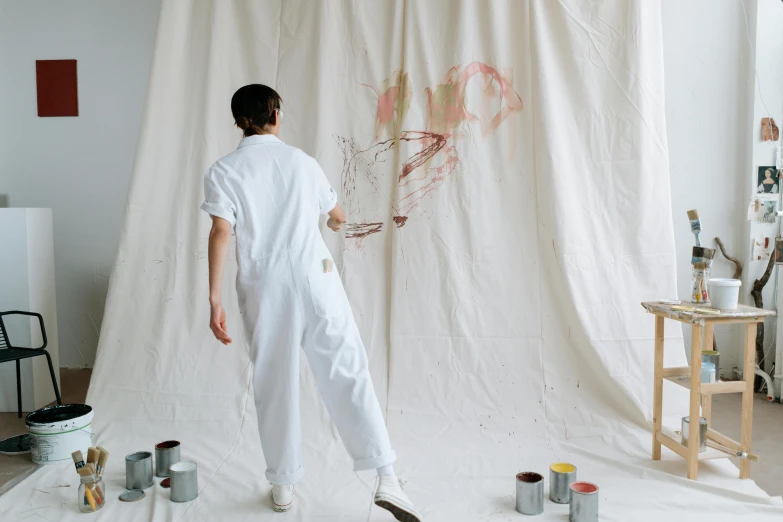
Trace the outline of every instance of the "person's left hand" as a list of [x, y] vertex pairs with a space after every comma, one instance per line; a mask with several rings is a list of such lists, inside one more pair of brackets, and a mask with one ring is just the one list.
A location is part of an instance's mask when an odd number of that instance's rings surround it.
[[210, 328], [217, 339], [225, 345], [231, 344], [232, 340], [227, 331], [226, 320], [226, 314], [221, 303], [211, 304], [211, 309]]

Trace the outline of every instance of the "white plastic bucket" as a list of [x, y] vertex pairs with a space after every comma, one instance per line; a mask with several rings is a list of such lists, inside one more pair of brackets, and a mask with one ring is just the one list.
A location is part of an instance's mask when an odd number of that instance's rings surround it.
[[92, 429], [93, 411], [89, 405], [76, 405], [64, 405], [47, 407], [31, 413], [27, 416], [26, 421], [31, 440], [31, 454], [33, 462], [40, 465], [53, 464], [72, 459], [72, 452], [81, 451], [86, 458], [88, 448], [92, 445]]
[[711, 306], [721, 310], [735, 310], [738, 306], [739, 290], [742, 284], [740, 280], [732, 279], [709, 279], [709, 285], [710, 291], [709, 291]]

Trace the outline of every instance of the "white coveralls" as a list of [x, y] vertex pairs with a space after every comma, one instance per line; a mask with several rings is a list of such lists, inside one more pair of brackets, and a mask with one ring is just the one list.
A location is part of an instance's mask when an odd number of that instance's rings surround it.
[[260, 437], [267, 464], [266, 477], [271, 483], [281, 485], [293, 484], [303, 476], [299, 403], [299, 347], [303, 348], [323, 399], [357, 470], [378, 468], [393, 463], [395, 458], [369, 372], [366, 353], [345, 292], [336, 270], [324, 273], [323, 260], [332, 258], [318, 227], [320, 215], [330, 212], [336, 204], [336, 195], [317, 162], [299, 149], [287, 145], [272, 135], [255, 135], [243, 139], [236, 150], [215, 163], [206, 174], [204, 211], [227, 220], [235, 227], [238, 266], [237, 287], [240, 308], [254, 366], [254, 389]]

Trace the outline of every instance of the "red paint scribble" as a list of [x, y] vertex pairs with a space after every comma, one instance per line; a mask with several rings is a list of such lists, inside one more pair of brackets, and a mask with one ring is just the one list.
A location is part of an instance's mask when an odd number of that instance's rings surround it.
[[450, 145], [443, 149], [443, 153], [445, 157], [442, 163], [435, 167], [427, 167], [425, 178], [419, 178], [411, 179], [400, 185], [407, 188], [412, 189], [408, 194], [400, 198], [397, 206], [400, 213], [405, 214], [417, 207], [423, 198], [429, 195], [441, 186], [450, 175], [454, 173], [459, 162], [459, 158], [455, 147]]
[[407, 141], [418, 140], [422, 141], [422, 150], [412, 156], [403, 164], [401, 173], [398, 179], [401, 181], [416, 169], [431, 160], [446, 144], [447, 140], [445, 136], [429, 132], [407, 131], [399, 138]]
[[388, 149], [383, 146], [385, 142], [376, 144], [368, 149], [362, 150], [353, 138], [347, 138], [340, 136], [334, 136], [343, 154], [343, 169], [341, 175], [341, 180], [343, 191], [343, 201], [349, 208], [355, 203], [354, 199], [356, 187], [356, 180], [359, 173], [363, 174], [373, 187], [374, 191], [378, 192], [379, 188], [378, 178], [373, 168], [378, 161], [379, 156]]
[[[335, 137], [343, 152], [342, 185], [346, 206], [358, 204], [356, 192], [357, 177], [362, 173], [372, 185], [374, 193], [381, 194], [381, 188], [374, 170], [377, 164], [388, 161], [385, 153], [395, 150], [399, 151], [403, 143], [414, 144], [421, 148], [401, 162], [397, 194], [392, 194], [393, 220], [400, 229], [408, 220], [407, 214], [419, 205], [422, 199], [432, 194], [455, 172], [460, 161], [455, 142], [466, 135], [467, 130], [459, 128], [466, 122], [480, 122], [484, 136], [492, 133], [513, 113], [521, 111], [523, 107], [522, 99], [514, 89], [510, 80], [493, 67], [481, 62], [473, 62], [464, 67], [456, 66], [448, 70], [442, 82], [436, 85], [434, 89], [426, 88], [427, 108], [427, 128], [422, 131], [400, 129], [410, 106], [411, 94], [410, 80], [407, 73], [399, 71], [384, 80], [378, 88], [363, 84], [373, 90], [377, 97], [375, 120], [375, 140], [384, 132], [389, 138], [362, 149], [353, 138]], [[348, 224], [346, 238], [358, 240], [359, 247], [363, 238], [381, 231], [382, 223]], [[479, 103], [481, 116], [475, 114], [466, 108], [466, 94], [469, 82], [474, 79], [480, 82], [482, 99]], [[499, 101], [501, 107], [492, 114], [493, 109]]]
[[409, 217], [405, 216], [395, 216], [394, 215], [393, 220], [397, 226], [397, 228], [402, 228], [406, 223]]
[[372, 234], [381, 232], [383, 223], [354, 223], [350, 224], [346, 224], [346, 239], [362, 239]]

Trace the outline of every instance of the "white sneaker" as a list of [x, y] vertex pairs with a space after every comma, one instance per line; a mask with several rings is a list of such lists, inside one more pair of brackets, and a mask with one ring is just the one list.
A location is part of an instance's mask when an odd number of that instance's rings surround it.
[[276, 512], [287, 512], [292, 506], [294, 489], [295, 489], [293, 485], [273, 485], [271, 495], [272, 495], [273, 507]]
[[423, 522], [422, 516], [417, 512], [409, 498], [402, 490], [398, 481], [394, 475], [380, 475], [378, 487], [374, 498], [375, 504], [391, 512], [399, 522]]

